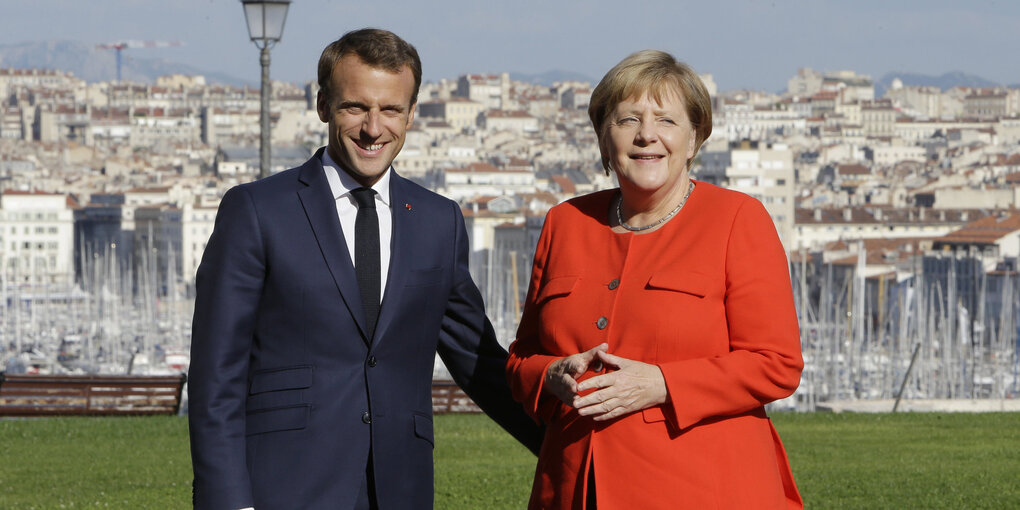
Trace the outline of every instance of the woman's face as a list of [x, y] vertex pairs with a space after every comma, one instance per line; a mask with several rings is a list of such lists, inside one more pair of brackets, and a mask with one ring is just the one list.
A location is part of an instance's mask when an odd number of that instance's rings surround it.
[[603, 157], [608, 158], [610, 166], [617, 174], [621, 187], [652, 193], [660, 190], [667, 191], [680, 184], [688, 162], [695, 152], [695, 133], [687, 114], [682, 98], [679, 93], [669, 92], [662, 94], [661, 103], [646, 92], [640, 97], [629, 98], [616, 105], [606, 122], [606, 132], [601, 138], [600, 147]]

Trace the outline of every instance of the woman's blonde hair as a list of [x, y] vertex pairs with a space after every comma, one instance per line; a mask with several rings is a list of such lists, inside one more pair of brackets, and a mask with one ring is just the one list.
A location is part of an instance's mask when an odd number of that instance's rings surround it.
[[[690, 164], [703, 142], [710, 136], [712, 129], [712, 114], [711, 99], [699, 76], [686, 64], [675, 59], [671, 54], [657, 50], [643, 50], [630, 55], [608, 71], [593, 91], [588, 109], [589, 116], [601, 146], [608, 116], [619, 103], [630, 98], [637, 98], [647, 93], [659, 103], [669, 94], [677, 94], [683, 103], [688, 117], [695, 132], [695, 155], [686, 163]], [[603, 158], [602, 164], [608, 174], [610, 170], [607, 159]]]

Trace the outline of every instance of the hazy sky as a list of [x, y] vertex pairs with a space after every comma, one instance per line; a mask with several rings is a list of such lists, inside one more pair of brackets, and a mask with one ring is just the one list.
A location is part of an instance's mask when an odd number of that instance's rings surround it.
[[[712, 73], [720, 89], [755, 88], [779, 92], [800, 66], [823, 71], [849, 69], [878, 78], [891, 70], [935, 75], [958, 70], [1005, 84], [1020, 84], [1020, 2], [1013, 0], [730, 0], [692, 2], [680, 0], [395, 0], [389, 1], [293, 0], [281, 42], [272, 52], [272, 78], [301, 83], [314, 78], [316, 61], [322, 48], [348, 30], [368, 26], [391, 29], [416, 46], [422, 56], [425, 79], [453, 78], [464, 73], [510, 72], [539, 73], [555, 69], [580, 72], [596, 80], [625, 55], [642, 48], [667, 50], [702, 73]], [[127, 50], [126, 55], [138, 58], [160, 58], [227, 73], [257, 84], [259, 76], [258, 52], [248, 38], [240, 0], [0, 0], [0, 45], [45, 40], [73, 40], [96, 44], [126, 39], [182, 41], [182, 48]]]

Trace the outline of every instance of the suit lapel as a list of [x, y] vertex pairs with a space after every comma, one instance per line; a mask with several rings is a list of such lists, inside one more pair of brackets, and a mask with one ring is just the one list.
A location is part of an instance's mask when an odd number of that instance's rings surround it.
[[390, 196], [392, 224], [392, 234], [389, 267], [386, 288], [383, 295], [383, 300], [375, 332], [376, 342], [384, 338], [391, 324], [393, 324], [399, 312], [399, 299], [406, 282], [410, 265], [409, 255], [413, 253], [414, 248], [409, 233], [413, 231], [414, 225], [413, 211], [405, 206], [410, 200], [407, 194], [407, 182], [391, 168], [390, 183]]
[[366, 320], [361, 301], [356, 275], [337, 215], [336, 205], [325, 176], [321, 161], [322, 148], [300, 169], [299, 180], [307, 186], [298, 191], [298, 196], [332, 277], [343, 300], [359, 328], [362, 338], [367, 344], [371, 343], [365, 332]]

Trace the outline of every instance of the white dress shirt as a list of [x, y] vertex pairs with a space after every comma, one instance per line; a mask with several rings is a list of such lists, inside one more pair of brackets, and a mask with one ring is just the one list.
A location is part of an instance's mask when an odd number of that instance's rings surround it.
[[[357, 204], [350, 192], [362, 186], [338, 166], [329, 155], [328, 150], [323, 152], [322, 163], [336, 206], [337, 212], [352, 264], [355, 260], [355, 223], [358, 209]], [[390, 178], [391, 166], [372, 187], [376, 192], [375, 198], [379, 227], [381, 281], [380, 286], [380, 302], [382, 302], [386, 287], [390, 257], [392, 230], [392, 214], [390, 194]]]

